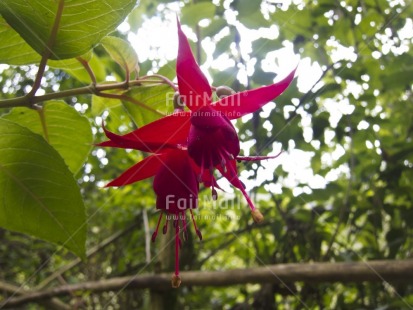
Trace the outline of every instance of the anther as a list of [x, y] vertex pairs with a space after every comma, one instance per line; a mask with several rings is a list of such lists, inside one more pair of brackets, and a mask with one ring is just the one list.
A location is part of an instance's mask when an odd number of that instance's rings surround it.
[[180, 276], [174, 274], [172, 277], [172, 286], [173, 288], [177, 288], [179, 287], [181, 283], [181, 279]]
[[203, 238], [200, 230], [198, 229], [196, 229], [196, 233], [200, 241], [202, 241], [202, 237]]
[[217, 200], [218, 196], [218, 194], [215, 188], [213, 186], [212, 188], [212, 198], [215, 202]]
[[258, 209], [254, 209], [251, 213], [253, 219], [255, 223], [259, 223], [263, 221], [264, 220], [264, 216], [262, 214]]

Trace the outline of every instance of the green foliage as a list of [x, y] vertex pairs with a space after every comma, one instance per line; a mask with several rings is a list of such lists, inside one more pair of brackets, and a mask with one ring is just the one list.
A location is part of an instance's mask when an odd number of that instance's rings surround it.
[[[26, 41], [35, 51], [42, 56], [48, 45], [51, 53], [50, 59], [64, 59], [79, 56], [87, 52], [118, 25], [126, 16], [130, 12], [134, 5], [134, 1], [126, 0], [121, 0], [110, 4], [104, 1], [95, 0], [89, 1], [85, 6], [83, 1], [47, 1], [37, 0], [28, 2], [23, 0], [13, 1], [4, 0], [0, 4], [0, 13], [10, 26], [21, 36], [20, 40], [16, 37], [17, 40], [10, 42], [11, 45], [20, 44], [22, 39]], [[60, 3], [63, 3], [63, 11], [59, 23], [57, 34], [51, 47], [49, 45], [49, 38], [55, 23], [55, 19]]]
[[[220, 270], [286, 263], [357, 261], [411, 258], [413, 209], [413, 109], [412, 34], [410, 29], [413, 6], [394, 1], [295, 1], [289, 5], [275, 1], [140, 1], [137, 7], [133, 1], [102, 1], [66, 1], [54, 44], [48, 45], [59, 1], [3, 1], [0, 5], [0, 104], [3, 113], [0, 119], [0, 225], [7, 230], [0, 230], [0, 278], [33, 289], [59, 268], [71, 262], [72, 256], [63, 250], [54, 255], [54, 247], [19, 232], [62, 245], [77, 255], [84, 256], [87, 223], [87, 249], [120, 232], [121, 237], [103, 247], [85, 263], [73, 267], [63, 274], [66, 281], [75, 283], [143, 273], [165, 271], [173, 253], [168, 251], [166, 235], [159, 243], [150, 244], [151, 263], [147, 264], [147, 237], [156, 226], [155, 197], [150, 180], [116, 189], [104, 189], [103, 185], [144, 157], [140, 152], [91, 147], [93, 140], [99, 142], [105, 139], [101, 126], [102, 121], [114, 132], [126, 133], [173, 111], [175, 60], [163, 59], [159, 46], [150, 47], [147, 41], [133, 42], [150, 50], [147, 60], [135, 53], [125, 34], [115, 29], [126, 17], [132, 31], [138, 33], [153, 21], [174, 24], [178, 2], [184, 31], [192, 28], [190, 39], [194, 52], [198, 51], [214, 86], [228, 85], [237, 91], [272, 83], [292, 57], [291, 49], [301, 57], [296, 80], [276, 101], [274, 107], [237, 124], [243, 153], [265, 155], [284, 150], [277, 159], [260, 163], [239, 164], [239, 169], [253, 199], [267, 219], [261, 226], [254, 225], [239, 193], [221, 193], [218, 202], [212, 202], [209, 191], [201, 190], [201, 206], [196, 214], [205, 240], [197, 242], [192, 231], [182, 247], [182, 270]], [[171, 308], [218, 309], [241, 308], [294, 309], [403, 309], [413, 302], [412, 284], [366, 283], [340, 283], [312, 285], [300, 282], [281, 285], [265, 284], [183, 289], [160, 297]], [[74, 307], [80, 299], [87, 308], [152, 309], [149, 291], [126, 291], [97, 294], [85, 292], [63, 299]], [[30, 93], [38, 67], [22, 65], [39, 63], [47, 45], [52, 52], [36, 95]], [[143, 222], [147, 212], [149, 228]], [[155, 72], [167, 79], [151, 76]]]
[[138, 59], [136, 53], [133, 49], [129, 43], [119, 38], [110, 36], [105, 36], [101, 41], [101, 43], [113, 60], [117, 62], [123, 69], [130, 73], [136, 70], [139, 73]]
[[86, 118], [80, 115], [74, 108], [69, 106], [64, 101], [49, 101], [44, 104], [43, 112], [39, 112], [25, 108], [15, 108], [8, 114], [2, 117], [29, 129], [34, 133], [42, 135], [51, 146], [55, 148], [65, 161], [65, 162], [74, 175], [81, 169], [92, 147], [93, 138], [89, 122]]
[[123, 103], [132, 120], [140, 127], [141, 126], [157, 119], [164, 115], [173, 111], [173, 96], [174, 92], [172, 92], [170, 87], [166, 85], [158, 85], [160, 86], [139, 87], [141, 88], [134, 89], [126, 93], [127, 97], [133, 98], [133, 101], [129, 101], [125, 100]]
[[2, 133], [0, 148], [0, 182], [1, 186], [0, 225], [8, 229], [25, 233], [60, 244], [82, 257], [85, 257], [85, 244], [86, 216], [82, 200], [75, 180], [61, 157], [41, 136], [15, 123], [5, 120], [0, 120], [0, 129]]

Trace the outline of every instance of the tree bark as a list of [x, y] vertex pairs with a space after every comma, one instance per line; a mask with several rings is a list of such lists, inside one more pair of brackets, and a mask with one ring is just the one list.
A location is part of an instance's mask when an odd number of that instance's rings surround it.
[[[223, 271], [199, 272], [201, 271], [185, 272], [181, 273], [182, 282], [181, 286], [226, 286], [249, 283], [278, 283], [285, 284], [299, 281], [309, 283], [331, 282], [358, 283], [366, 281], [375, 282], [411, 282], [413, 278], [413, 260], [384, 260], [382, 261], [327, 263], [289, 264], [272, 265], [261, 267]], [[143, 289], [147, 288], [167, 291], [171, 291], [171, 275], [167, 274], [149, 274], [145, 275], [115, 278], [93, 282], [65, 285], [48, 290], [28, 292], [23, 296], [10, 299], [0, 303], [0, 307], [8, 308], [18, 306], [30, 302], [39, 302], [57, 296], [67, 295], [74, 292], [85, 291], [93, 292], [116, 291], [123, 288], [132, 289]]]

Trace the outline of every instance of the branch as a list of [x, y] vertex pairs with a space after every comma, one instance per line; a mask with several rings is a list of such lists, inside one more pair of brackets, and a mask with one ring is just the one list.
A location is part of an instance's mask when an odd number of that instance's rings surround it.
[[[88, 94], [94, 94], [101, 97], [103, 91], [118, 90], [142, 85], [142, 83], [161, 84], [174, 85], [164, 79], [150, 80], [148, 76], [143, 79], [133, 80], [126, 84], [124, 82], [116, 83], [91, 85], [62, 91], [58, 92], [50, 93], [43, 95], [39, 96], [35, 96], [32, 98], [28, 98], [27, 96], [12, 98], [10, 99], [0, 100], [0, 108], [4, 108], [17, 107], [21, 106], [24, 107], [28, 107], [33, 104], [42, 102], [46, 101], [81, 95]], [[146, 106], [147, 108], [151, 109], [150, 107]], [[156, 78], [158, 76], [153, 76]]]
[[[0, 281], [0, 291], [3, 291], [12, 295], [13, 296], [18, 295], [23, 296], [25, 295], [27, 291], [22, 289], [23, 288], [4, 282]], [[49, 308], [47, 309], [64, 310], [68, 310], [71, 308], [56, 298], [52, 298], [54, 299], [43, 301], [44, 305], [45, 305]]]
[[[237, 269], [225, 271], [195, 272], [181, 272], [182, 286], [226, 286], [250, 283], [275, 283], [282, 284], [300, 281], [311, 283], [330, 282], [357, 283], [366, 281], [375, 282], [391, 281], [396, 282], [411, 282], [413, 275], [413, 260], [384, 260], [380, 261], [325, 263], [291, 264], [267, 265], [269, 266], [244, 269]], [[170, 274], [145, 274], [147, 275], [121, 277], [91, 282], [86, 282], [77, 284], [65, 285], [48, 290], [32, 292], [20, 297], [13, 298], [3, 302], [0, 307], [9, 308], [19, 306], [31, 302], [39, 302], [57, 296], [62, 296], [77, 292], [85, 291], [92, 292], [119, 291], [125, 289], [140, 289], [171, 290]]]

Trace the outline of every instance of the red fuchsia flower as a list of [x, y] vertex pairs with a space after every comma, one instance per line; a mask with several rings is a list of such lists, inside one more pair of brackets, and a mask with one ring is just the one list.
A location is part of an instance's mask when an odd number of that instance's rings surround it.
[[259, 222], [263, 220], [263, 216], [254, 205], [245, 190], [244, 186], [237, 176], [236, 160], [248, 160], [246, 161], [269, 159], [277, 156], [269, 156], [243, 157], [239, 156], [240, 148], [238, 136], [235, 129], [230, 120], [236, 119], [256, 111], [272, 100], [279, 96], [289, 85], [294, 78], [295, 70], [278, 83], [255, 89], [232, 94], [212, 103], [212, 89], [194, 58], [187, 38], [183, 32], [178, 20], [178, 29], [179, 45], [177, 63], [177, 75], [180, 98], [190, 110], [188, 117], [191, 124], [188, 136], [188, 151], [189, 155], [199, 167], [198, 172], [199, 178], [206, 187], [212, 187], [212, 195], [216, 199], [216, 180], [213, 174], [215, 167], [234, 186], [240, 190], [246, 199], [251, 210], [254, 221]]
[[187, 225], [185, 211], [189, 210], [195, 230], [199, 238], [203, 239], [201, 233], [197, 227], [191, 210], [197, 208], [199, 183], [193, 168], [194, 164], [187, 151], [183, 146], [186, 142], [189, 129], [186, 112], [175, 114], [151, 123], [123, 136], [117, 135], [103, 128], [109, 140], [98, 144], [98, 146], [134, 149], [153, 154], [129, 168], [117, 178], [110, 182], [106, 186], [121, 186], [133, 183], [154, 176], [153, 187], [157, 197], [156, 208], [161, 210], [156, 229], [152, 236], [152, 242], [156, 239], [161, 221], [164, 213], [166, 214], [166, 221], [162, 232], [166, 234], [168, 227], [168, 222], [172, 222], [175, 229], [175, 273], [172, 278], [172, 287], [179, 287], [181, 280], [179, 274], [179, 249], [181, 245], [180, 233], [182, 228], [184, 240], [187, 235]]
[[197, 234], [201, 240], [202, 236], [195, 223], [192, 210], [196, 208], [199, 182], [212, 189], [213, 198], [216, 199], [217, 194], [215, 189], [218, 185], [213, 173], [215, 168], [234, 186], [242, 192], [252, 212], [254, 221], [259, 222], [263, 220], [263, 216], [254, 205], [245, 190], [244, 186], [237, 176], [236, 160], [253, 161], [273, 158], [277, 156], [261, 156], [249, 157], [239, 156], [240, 148], [237, 134], [230, 120], [254, 112], [281, 94], [288, 86], [294, 77], [295, 70], [278, 83], [256, 89], [233, 94], [214, 102], [211, 101], [212, 91], [206, 78], [201, 71], [193, 56], [187, 39], [182, 31], [178, 20], [179, 47], [177, 65], [179, 97], [191, 111], [176, 110], [174, 114], [167, 116], [122, 136], [112, 133], [104, 128], [108, 141], [102, 142], [97, 146], [135, 149], [153, 154], [127, 170], [106, 186], [124, 186], [154, 176], [153, 188], [157, 196], [156, 206], [161, 212], [152, 240], [156, 239], [163, 214], [166, 213], [166, 223], [162, 231], [166, 233], [168, 221], [173, 221], [175, 232], [175, 273], [172, 279], [172, 287], [178, 287], [181, 281], [179, 275], [179, 249], [181, 245], [180, 232], [182, 223], [183, 236], [186, 237], [186, 226], [185, 211], [189, 210]]

